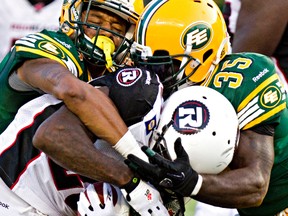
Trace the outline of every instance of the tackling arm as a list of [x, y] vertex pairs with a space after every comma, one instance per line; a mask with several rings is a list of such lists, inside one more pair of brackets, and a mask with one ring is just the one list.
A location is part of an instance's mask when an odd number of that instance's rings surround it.
[[89, 178], [114, 184], [118, 186], [122, 186], [129, 182], [133, 175], [129, 168], [121, 161], [117, 161], [112, 158], [108, 157], [100, 152], [94, 147], [92, 139], [93, 135], [81, 122], [73, 113], [69, 112], [65, 106], [63, 106], [46, 120], [38, 129], [34, 136], [33, 141], [34, 146], [44, 152], [52, 159], [61, 166]]
[[[271, 170], [274, 160], [274, 152], [273, 137], [259, 134], [252, 131], [245, 131], [241, 133], [237, 151], [236, 151], [231, 165], [231, 169], [224, 171], [218, 175], [214, 174], [204, 174], [198, 175], [191, 167], [184, 149], [177, 152], [177, 159], [173, 161], [169, 161], [157, 154], [152, 150], [147, 147], [144, 149], [152, 164], [147, 163], [133, 155], [128, 155], [128, 160], [125, 161], [131, 168], [141, 176], [145, 177], [154, 184], [174, 191], [183, 196], [189, 196], [194, 195], [193, 198], [200, 201], [217, 206], [231, 208], [244, 208], [256, 206], [261, 204], [267, 192], [269, 183]], [[201, 182], [198, 181], [201, 177]]]
[[27, 61], [18, 69], [18, 76], [25, 82], [36, 88], [43, 90], [45, 92], [53, 95], [64, 102], [68, 109], [78, 116], [84, 124], [87, 127], [95, 134], [99, 137], [107, 141], [113, 145], [117, 143], [120, 139], [127, 131], [128, 129], [118, 113], [117, 110], [107, 95], [106, 95], [99, 90], [84, 82], [78, 79], [63, 66], [54, 60], [46, 59], [36, 59]]

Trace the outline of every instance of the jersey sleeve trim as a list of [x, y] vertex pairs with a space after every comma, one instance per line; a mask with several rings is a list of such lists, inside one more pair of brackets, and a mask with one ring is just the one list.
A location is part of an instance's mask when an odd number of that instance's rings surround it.
[[256, 125], [262, 122], [263, 122], [263, 120], [267, 119], [274, 115], [282, 110], [284, 110], [286, 107], [286, 103], [284, 103], [268, 112], [252, 121], [244, 126], [244, 128], [243, 125], [239, 124], [240, 129], [243, 127], [243, 130], [245, 130], [251, 128]]
[[56, 61], [63, 65], [63, 66], [67, 68], [67, 65], [65, 63], [55, 56], [46, 52], [36, 49], [25, 47], [21, 47], [17, 46], [16, 49], [17, 52], [20, 51], [34, 53], [38, 55], [44, 56], [48, 58]]
[[36, 33], [47, 40], [52, 41], [50, 42], [56, 43], [60, 48], [61, 46], [61, 49], [65, 51], [65, 52], [72, 60], [77, 67], [79, 72], [79, 76], [81, 76], [83, 72], [81, 67], [78, 62], [68, 49], [67, 49], [61, 44], [57, 41], [53, 39], [42, 33]]
[[251, 100], [253, 98], [258, 94], [259, 94], [260, 91], [268, 85], [279, 78], [277, 74], [274, 74], [262, 83], [253, 91], [244, 99], [238, 107], [237, 110], [237, 112], [241, 112], [239, 111], [243, 109], [243, 108], [247, 106], [247, 105]]

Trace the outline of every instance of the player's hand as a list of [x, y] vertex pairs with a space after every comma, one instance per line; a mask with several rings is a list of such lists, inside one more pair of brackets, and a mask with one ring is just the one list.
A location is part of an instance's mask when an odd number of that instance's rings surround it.
[[171, 161], [166, 159], [152, 150], [146, 146], [143, 146], [142, 149], [149, 159], [150, 163], [144, 161], [134, 155], [128, 155], [128, 159], [124, 162], [142, 178], [147, 181], [156, 186], [160, 186], [164, 188], [169, 189], [176, 192], [183, 196], [196, 195], [199, 191], [202, 185], [202, 177], [195, 171], [191, 167], [189, 162], [189, 158], [186, 152], [182, 146], [180, 137], [174, 142], [174, 147], [177, 157], [174, 161]]
[[121, 190], [128, 203], [129, 204], [130, 204], [132, 208], [142, 216], [169, 216], [169, 214], [166, 208], [164, 207], [160, 194], [154, 187], [147, 183], [136, 177], [134, 177], [128, 184], [124, 186]]
[[78, 207], [78, 216], [82, 216], [86, 215], [93, 216], [129, 216], [130, 208], [119, 188], [113, 186], [107, 183], [98, 182], [93, 184], [89, 184], [85, 191], [85, 192], [80, 193], [80, 198], [77, 203]]

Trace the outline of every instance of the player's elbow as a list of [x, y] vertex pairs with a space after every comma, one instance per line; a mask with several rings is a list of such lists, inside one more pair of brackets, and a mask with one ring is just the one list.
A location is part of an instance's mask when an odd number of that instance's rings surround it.
[[251, 195], [248, 203], [247, 204], [248, 207], [257, 207], [261, 205], [267, 193], [269, 183], [269, 179], [268, 181], [266, 177], [266, 179], [262, 176], [258, 176], [255, 180], [253, 184], [254, 189], [254, 193], [252, 194]]
[[76, 78], [69, 75], [65, 75], [61, 80], [54, 89], [54, 96], [59, 99], [63, 101], [64, 101], [65, 104], [70, 103], [72, 104], [84, 101], [86, 98], [86, 88], [90, 88], [90, 85]]
[[55, 145], [55, 140], [57, 136], [54, 131], [53, 128], [50, 123], [46, 121], [43, 127], [43, 123], [39, 126], [33, 137], [33, 138], [32, 142], [34, 147], [44, 152], [47, 152], [52, 151], [53, 145]]

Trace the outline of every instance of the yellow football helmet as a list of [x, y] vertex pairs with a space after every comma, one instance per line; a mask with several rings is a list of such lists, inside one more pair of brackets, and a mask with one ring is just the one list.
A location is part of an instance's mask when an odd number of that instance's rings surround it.
[[[204, 81], [209, 76], [221, 59], [228, 53], [230, 46], [229, 38], [224, 19], [221, 12], [216, 3], [212, 0], [153, 0], [146, 6], [137, 23], [135, 33], [135, 41], [131, 49], [132, 57], [136, 65], [140, 64], [150, 68], [159, 74], [160, 78], [165, 86], [174, 87], [181, 84], [186, 80], [191, 84], [200, 83]], [[173, 68], [171, 64], [174, 64]]]
[[[73, 39], [78, 50], [91, 62], [98, 65], [103, 65], [105, 64], [108, 69], [113, 64], [120, 64], [126, 55], [131, 45], [136, 23], [140, 15], [134, 10], [134, 4], [140, 13], [143, 8], [143, 2], [141, 6], [142, 0], [70, 0], [64, 0], [59, 21], [60, 23], [60, 29], [66, 34]], [[114, 31], [103, 28], [98, 25], [93, 23], [89, 23], [85, 20], [80, 19], [82, 12], [85, 11], [89, 14], [90, 10], [94, 10], [98, 8], [104, 9], [118, 16], [127, 21], [127, 30], [125, 35], [121, 35]], [[115, 48], [113, 41], [106, 37], [99, 34], [100, 30], [109, 32], [122, 39], [121, 45]], [[84, 25], [97, 31], [96, 36], [92, 39], [86, 36], [83, 29]]]

